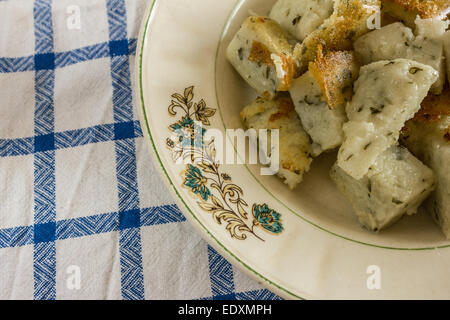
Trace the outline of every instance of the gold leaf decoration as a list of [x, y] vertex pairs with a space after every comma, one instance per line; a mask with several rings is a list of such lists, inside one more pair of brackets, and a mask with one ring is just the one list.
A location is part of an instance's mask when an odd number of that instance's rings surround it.
[[173, 134], [181, 135], [174, 138], [168, 138], [166, 144], [170, 151], [174, 161], [179, 159], [190, 160], [182, 174], [184, 178], [183, 186], [190, 190], [191, 194], [198, 199], [197, 204], [204, 211], [212, 214], [212, 218], [220, 225], [224, 225], [231, 237], [240, 240], [246, 240], [250, 234], [259, 240], [265, 241], [255, 232], [255, 228], [261, 227], [273, 234], [278, 234], [282, 232], [281, 215], [269, 208], [267, 204], [261, 205], [254, 204], [250, 211], [248, 203], [243, 199], [243, 189], [232, 182], [231, 176], [220, 170], [220, 165], [215, 161], [216, 153], [214, 141], [203, 142], [205, 131], [201, 125], [210, 126], [210, 120], [216, 113], [216, 109], [208, 108], [206, 102], [202, 99], [195, 104], [194, 100], [194, 85], [186, 88], [182, 94], [174, 93], [168, 111], [171, 116], [177, 116], [175, 109], [179, 109], [185, 113], [180, 120], [168, 127]]

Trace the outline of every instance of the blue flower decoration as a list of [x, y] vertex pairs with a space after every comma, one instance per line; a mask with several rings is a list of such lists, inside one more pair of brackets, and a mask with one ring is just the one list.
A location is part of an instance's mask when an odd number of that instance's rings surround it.
[[207, 179], [203, 175], [200, 169], [190, 164], [187, 167], [185, 174], [185, 180], [184, 185], [190, 188], [194, 194], [199, 195], [203, 200], [207, 201], [211, 195], [211, 191], [207, 188]]
[[281, 222], [281, 215], [272, 209], [269, 208], [267, 204], [261, 205], [257, 205], [255, 204], [252, 209], [253, 216], [254, 216], [258, 224], [259, 224], [265, 229], [270, 232], [277, 234], [281, 233], [284, 229]]
[[203, 138], [206, 131], [203, 127], [197, 124], [192, 118], [186, 116], [176, 123], [171, 125], [170, 129], [178, 135], [180, 141], [183, 148], [188, 147], [192, 147], [203, 148]]

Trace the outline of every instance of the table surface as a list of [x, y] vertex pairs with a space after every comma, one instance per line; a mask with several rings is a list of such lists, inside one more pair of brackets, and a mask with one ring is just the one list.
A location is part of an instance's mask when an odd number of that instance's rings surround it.
[[202, 240], [173, 202], [153, 165], [136, 113], [134, 97], [134, 62], [139, 26], [148, 1], [138, 0], [0, 0], [0, 271], [0, 299], [256, 299], [267, 300], [279, 298], [235, 268]]

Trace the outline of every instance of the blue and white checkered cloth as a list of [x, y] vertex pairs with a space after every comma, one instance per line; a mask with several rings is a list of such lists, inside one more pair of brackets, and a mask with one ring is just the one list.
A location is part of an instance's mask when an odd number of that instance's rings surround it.
[[274, 295], [233, 267], [199, 237], [170, 199], [150, 159], [135, 110], [133, 96], [134, 63], [138, 30], [148, 0], [1, 0], [0, 5], [0, 299], [278, 299]]

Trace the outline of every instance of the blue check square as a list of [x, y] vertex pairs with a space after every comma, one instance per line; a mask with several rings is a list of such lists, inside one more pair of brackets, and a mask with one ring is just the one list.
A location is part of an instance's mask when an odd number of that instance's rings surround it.
[[35, 70], [39, 71], [40, 70], [54, 70], [55, 68], [55, 54], [53, 53], [45, 53], [43, 54], [36, 54], [34, 58], [35, 66]]
[[34, 243], [36, 244], [38, 243], [51, 242], [55, 241], [56, 231], [56, 223], [54, 222], [49, 222], [51, 223], [40, 224], [36, 224], [34, 227]]
[[52, 134], [37, 136], [34, 139], [34, 144], [35, 152], [42, 152], [52, 150], [56, 149], [55, 148], [55, 137], [53, 133]]
[[111, 57], [120, 56], [125, 56], [129, 55], [129, 51], [128, 40], [115, 40], [109, 42], [110, 55]]
[[125, 211], [119, 213], [119, 229], [122, 230], [140, 227], [140, 210], [136, 209], [136, 210]]
[[229, 294], [220, 296], [213, 297], [213, 300], [223, 300], [225, 301], [236, 300], [236, 294], [234, 293]]
[[130, 121], [131, 122], [126, 122], [118, 123], [114, 124], [114, 128], [115, 140], [122, 140], [126, 139], [135, 138], [135, 135], [134, 122]]

